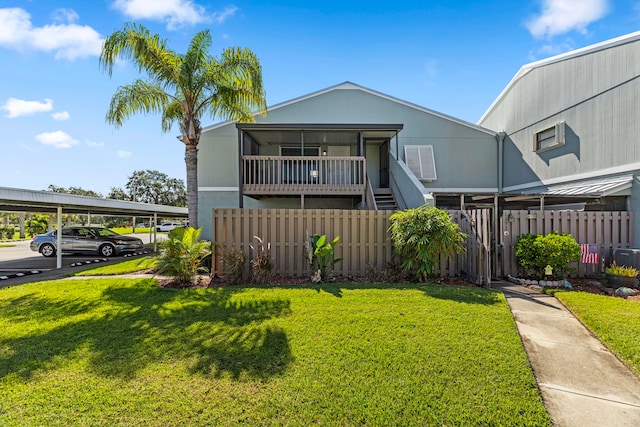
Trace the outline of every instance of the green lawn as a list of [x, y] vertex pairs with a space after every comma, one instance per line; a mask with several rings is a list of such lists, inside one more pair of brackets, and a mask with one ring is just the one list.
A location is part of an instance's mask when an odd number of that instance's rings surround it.
[[502, 294], [485, 289], [444, 286], [339, 285], [177, 290], [160, 289], [152, 279], [127, 280], [108, 278], [43, 282], [0, 289], [0, 426], [48, 425], [138, 425], [142, 426], [199, 425], [339, 426], [348, 425], [528, 425], [550, 425], [511, 315]]
[[131, 273], [155, 267], [158, 263], [157, 259], [150, 257], [140, 257], [142, 258], [137, 258], [112, 264], [102, 266], [81, 271], [76, 273], [75, 276], [98, 276], [117, 275]]
[[640, 302], [582, 292], [559, 292], [554, 295], [613, 352], [631, 368], [636, 374], [640, 375]]

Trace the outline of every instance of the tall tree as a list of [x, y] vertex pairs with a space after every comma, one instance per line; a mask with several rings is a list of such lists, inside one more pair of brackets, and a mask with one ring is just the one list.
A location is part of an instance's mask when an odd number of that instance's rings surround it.
[[99, 60], [101, 68], [111, 76], [114, 64], [119, 60], [131, 60], [142, 73], [146, 74], [146, 79], [137, 79], [132, 84], [119, 87], [113, 96], [106, 117], [107, 122], [117, 127], [121, 126], [124, 120], [137, 113], [161, 113], [162, 130], [167, 133], [175, 122], [179, 124], [181, 135], [180, 139], [185, 145], [185, 158], [187, 182], [187, 197], [190, 225], [198, 227], [197, 151], [202, 130], [201, 120], [204, 115], [216, 118], [249, 122], [254, 121], [254, 113], [266, 113], [266, 99], [262, 81], [262, 69], [258, 59], [248, 48], [225, 48], [219, 58], [210, 55], [211, 36], [208, 30], [197, 32], [191, 41], [185, 54], [179, 54], [168, 48], [166, 41], [139, 24], [129, 23], [106, 38]]
[[169, 177], [167, 174], [154, 170], [139, 170], [133, 172], [129, 177], [124, 189], [115, 187], [111, 188], [107, 198], [171, 206], [185, 207], [187, 203], [186, 189], [183, 180]]

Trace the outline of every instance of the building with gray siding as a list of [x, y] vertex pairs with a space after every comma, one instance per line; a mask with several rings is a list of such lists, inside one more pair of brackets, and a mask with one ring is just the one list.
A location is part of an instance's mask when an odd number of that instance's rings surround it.
[[266, 207], [368, 209], [384, 208], [382, 196], [393, 197], [392, 208], [412, 208], [426, 203], [446, 208], [491, 207], [498, 214], [504, 209], [638, 210], [640, 206], [640, 144], [636, 141], [640, 124], [640, 36], [637, 32], [523, 66], [487, 110], [477, 124], [472, 124], [355, 84], [347, 82], [270, 107], [267, 117], [256, 117], [256, 123], [244, 124], [225, 122], [204, 129], [199, 148], [199, 212], [204, 238], [211, 235], [211, 209], [225, 207], [262, 208]]

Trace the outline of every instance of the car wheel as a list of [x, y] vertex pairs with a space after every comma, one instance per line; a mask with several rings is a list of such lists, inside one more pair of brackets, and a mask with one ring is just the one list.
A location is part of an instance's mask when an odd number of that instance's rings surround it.
[[112, 245], [108, 244], [104, 244], [99, 248], [99, 252], [101, 256], [108, 257], [112, 256], [114, 254], [115, 250], [115, 249]]
[[55, 256], [56, 252], [55, 247], [51, 244], [46, 243], [48, 244], [43, 244], [40, 248], [40, 252], [43, 256], [48, 257], [50, 257]]

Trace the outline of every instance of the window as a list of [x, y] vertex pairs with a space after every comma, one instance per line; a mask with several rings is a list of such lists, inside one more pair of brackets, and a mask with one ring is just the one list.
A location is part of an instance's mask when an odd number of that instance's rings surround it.
[[305, 146], [303, 154], [301, 146], [281, 146], [280, 148], [281, 152], [280, 156], [320, 156], [320, 146]]
[[534, 136], [534, 151], [538, 152], [564, 145], [565, 143], [565, 122], [559, 122], [553, 126], [536, 133]]
[[428, 145], [423, 146], [408, 145], [404, 146], [406, 163], [409, 168], [415, 175], [419, 179], [425, 181], [433, 181], [437, 179], [433, 147], [434, 146]]

